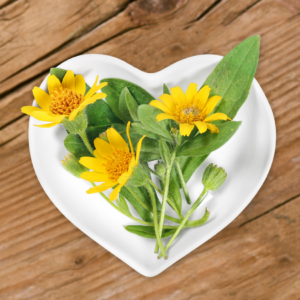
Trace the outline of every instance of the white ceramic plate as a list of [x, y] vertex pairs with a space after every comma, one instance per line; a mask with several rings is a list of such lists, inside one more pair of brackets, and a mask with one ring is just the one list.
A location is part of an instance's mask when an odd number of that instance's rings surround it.
[[[241, 120], [242, 124], [231, 140], [221, 148], [211, 154], [199, 169], [195, 172], [188, 185], [192, 199], [196, 200], [202, 188], [201, 180], [204, 169], [211, 162], [223, 167], [228, 174], [227, 180], [219, 190], [210, 194], [190, 219], [197, 219], [203, 215], [206, 206], [212, 211], [209, 221], [201, 227], [184, 230], [180, 233], [176, 241], [170, 249], [167, 260], [157, 259], [157, 255], [153, 253], [155, 241], [143, 238], [127, 232], [122, 226], [136, 223], [116, 211], [97, 194], [87, 195], [85, 191], [90, 187], [89, 182], [74, 177], [63, 169], [60, 162], [67, 153], [63, 143], [66, 134], [62, 126], [47, 129], [37, 128], [32, 125], [44, 123], [31, 118], [29, 125], [29, 141], [31, 157], [36, 174], [45, 192], [59, 210], [76, 226], [91, 238], [141, 274], [149, 277], [157, 275], [215, 235], [236, 218], [249, 203], [261, 187], [270, 169], [274, 154], [276, 132], [274, 118], [268, 102], [258, 82], [254, 80], [247, 100], [234, 119]], [[164, 82], [170, 87], [179, 85], [184, 91], [190, 82], [195, 82], [200, 86], [218, 63], [222, 57], [215, 55], [199, 55], [182, 60], [157, 73], [145, 73], [120, 60], [109, 56], [92, 54], [75, 57], [63, 63], [59, 67], [72, 70], [76, 73], [84, 75], [88, 84], [92, 85], [97, 75], [101, 78], [113, 77], [125, 79], [140, 85], [157, 98], [162, 94], [162, 86]], [[183, 197], [183, 213], [189, 209]], [[40, 86], [46, 90], [46, 78]], [[170, 208], [166, 210], [168, 214], [175, 216]]]

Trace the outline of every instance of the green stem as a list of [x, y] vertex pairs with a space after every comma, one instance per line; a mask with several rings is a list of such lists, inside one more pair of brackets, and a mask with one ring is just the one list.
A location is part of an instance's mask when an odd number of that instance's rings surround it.
[[[183, 229], [187, 221], [190, 216], [202, 202], [204, 200], [208, 193], [208, 191], [204, 188], [198, 199], [196, 201], [192, 206], [181, 223], [178, 227], [176, 231], [170, 240], [165, 248], [165, 250], [167, 250], [173, 242], [181, 230], [182, 229]], [[161, 258], [161, 255], [159, 255], [158, 258]]]
[[[133, 220], [141, 224], [149, 226], [154, 227], [154, 223], [147, 222], [134, 217], [135, 216], [125, 214], [120, 208], [111, 201], [109, 199], [103, 192], [99, 192], [100, 195], [113, 207], [121, 213]], [[199, 220], [187, 222], [185, 226], [186, 228], [193, 227], [197, 227], [203, 225], [207, 220], [209, 216], [209, 211], [206, 211], [202, 218], [199, 219]], [[175, 218], [169, 217], [169, 220], [179, 224], [181, 223], [181, 220]], [[164, 227], [163, 225], [163, 229], [176, 229], [179, 227], [177, 226], [169, 226], [165, 225]], [[96, 186], [95, 183], [91, 182], [92, 186]]]
[[[135, 199], [142, 207], [150, 212], [152, 212], [152, 207], [150, 207], [139, 198], [136, 194], [129, 186], [125, 185], [125, 186], [130, 193]], [[181, 222], [181, 220], [176, 218], [170, 217], [172, 216], [165, 215], [165, 218], [176, 223], [180, 224]], [[158, 211], [158, 215], [160, 216], [160, 214]]]
[[187, 203], [187, 204], [191, 204], [191, 199], [188, 192], [186, 185], [186, 183], [183, 176], [181, 168], [179, 162], [178, 158], [176, 158], [175, 163], [176, 170], [181, 184], [181, 186], [183, 190]]
[[91, 146], [87, 136], [86, 133], [85, 129], [84, 131], [79, 132], [78, 134], [81, 138], [87, 148], [94, 158], [94, 151]]
[[[167, 167], [164, 185], [163, 197], [161, 211], [159, 223], [159, 236], [161, 237], [163, 226], [165, 215], [166, 204], [168, 196], [170, 179], [170, 176], [172, 168], [176, 155], [176, 147], [172, 154], [171, 158], [170, 163]], [[158, 243], [156, 243], [154, 253], [158, 253]]]
[[[174, 210], [180, 218], [181, 219], [183, 219], [184, 218], [181, 212], [179, 211], [178, 210], [174, 203], [172, 199], [168, 197], [167, 200], [169, 204]], [[156, 190], [162, 195], [163, 195], [163, 191], [155, 184], [154, 184], [152, 180], [148, 178], [147, 180], [152, 186]], [[165, 217], [167, 218], [167, 214]]]
[[165, 259], [167, 259], [167, 256], [162, 243], [161, 236], [161, 232], [159, 231], [158, 224], [157, 214], [156, 205], [156, 200], [152, 189], [150, 185], [146, 183], [144, 186], [147, 189], [150, 196], [152, 202], [153, 212], [153, 218], [155, 231], [156, 235], [156, 239], [160, 249], [161, 249], [161, 255], [164, 256]]

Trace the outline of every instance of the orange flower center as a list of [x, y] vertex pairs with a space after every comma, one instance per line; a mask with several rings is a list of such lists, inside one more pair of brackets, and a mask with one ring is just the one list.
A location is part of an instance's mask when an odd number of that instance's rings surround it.
[[69, 89], [65, 88], [59, 88], [61, 89], [57, 89], [51, 94], [52, 100], [49, 109], [53, 114], [58, 115], [70, 115], [72, 111], [76, 109], [82, 103], [84, 99], [83, 95]]
[[109, 159], [105, 165], [106, 171], [110, 180], [117, 181], [123, 173], [128, 172], [129, 166], [132, 159], [132, 154], [128, 152], [123, 150], [115, 149], [113, 154]]
[[176, 109], [174, 115], [175, 118], [178, 123], [191, 123], [197, 121], [202, 121], [203, 117], [201, 115], [201, 111], [198, 107], [193, 105], [191, 106], [183, 107], [181, 104], [177, 104]]

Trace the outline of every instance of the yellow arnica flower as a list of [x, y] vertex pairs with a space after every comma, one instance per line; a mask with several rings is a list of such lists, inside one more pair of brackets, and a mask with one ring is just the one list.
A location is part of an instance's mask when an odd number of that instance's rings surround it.
[[84, 166], [92, 170], [91, 172], [83, 172], [80, 177], [88, 181], [97, 182], [104, 182], [100, 185], [89, 189], [86, 193], [90, 194], [104, 191], [115, 186], [116, 186], [108, 198], [112, 201], [116, 200], [121, 189], [126, 183], [132, 174], [133, 172], [133, 168], [138, 164], [141, 147], [144, 136], [138, 142], [135, 155], [129, 133], [130, 122], [127, 123], [127, 134], [131, 151], [130, 151], [126, 142], [118, 132], [113, 128], [106, 130], [108, 142], [98, 138], [95, 139], [94, 144], [96, 148], [94, 152], [95, 158], [89, 157], [82, 157], [79, 162]]
[[167, 119], [171, 119], [179, 123], [180, 134], [183, 136], [189, 136], [195, 125], [196, 125], [200, 133], [204, 133], [209, 129], [211, 133], [218, 133], [219, 131], [216, 125], [209, 123], [216, 120], [231, 120], [225, 113], [217, 113], [210, 115], [222, 97], [217, 95], [209, 98], [209, 94], [212, 89], [207, 85], [202, 88], [197, 93], [197, 86], [195, 83], [191, 83], [188, 88], [185, 94], [183, 92], [180, 87], [171, 88], [171, 95], [165, 94], [158, 98], [162, 101], [156, 100], [151, 101], [149, 104], [165, 112], [157, 115], [156, 120], [161, 121]]
[[75, 77], [73, 72], [69, 70], [65, 75], [62, 82], [54, 75], [48, 75], [47, 83], [49, 94], [37, 86], [33, 90], [33, 94], [36, 101], [41, 108], [30, 106], [21, 107], [22, 112], [31, 116], [38, 120], [52, 122], [42, 125], [34, 125], [39, 127], [46, 128], [52, 127], [60, 123], [64, 118], [68, 118], [71, 121], [77, 116], [78, 112], [82, 110], [86, 106], [94, 102], [98, 99], [107, 97], [105, 93], [99, 93], [95, 94], [98, 90], [107, 85], [107, 83], [102, 83], [97, 86], [98, 79], [98, 75], [93, 85], [85, 96], [86, 85], [83, 75], [76, 75]]

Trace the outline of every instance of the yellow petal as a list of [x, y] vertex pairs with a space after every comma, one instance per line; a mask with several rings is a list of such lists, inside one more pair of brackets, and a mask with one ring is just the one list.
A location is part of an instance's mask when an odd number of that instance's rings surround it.
[[171, 93], [173, 100], [174, 98], [177, 103], [185, 103], [185, 99], [186, 99], [184, 94], [181, 88], [177, 86], [178, 87], [175, 87], [171, 88]]
[[76, 117], [80, 110], [80, 107], [78, 107], [74, 110], [73, 110], [69, 116], [69, 121], [73, 121]]
[[87, 99], [91, 97], [93, 95], [99, 90], [108, 84], [107, 82], [104, 82], [98, 85], [97, 84], [99, 76], [98, 75], [93, 85], [86, 95], [85, 96], [84, 98]]
[[213, 114], [208, 117], [203, 121], [206, 122], [211, 122], [217, 120], [223, 120], [225, 121], [229, 119], [230, 120], [231, 120], [226, 114], [222, 113], [217, 113]]
[[156, 118], [158, 122], [163, 121], [161, 120], [171, 119], [176, 121], [178, 120], [174, 119], [176, 118], [168, 114], [162, 113], [158, 115], [157, 114]]
[[38, 87], [34, 87], [33, 92], [34, 97], [36, 101], [41, 108], [46, 111], [49, 111], [49, 107], [51, 103], [52, 99], [50, 95], [45, 92], [45, 91]]
[[105, 191], [106, 190], [113, 187], [118, 182], [113, 182], [109, 181], [111, 182], [106, 182], [101, 184], [101, 185], [91, 188], [86, 192], [89, 194], [96, 193]]
[[193, 125], [194, 123], [197, 127], [200, 133], [203, 133], [207, 131], [207, 124], [203, 122], [199, 121], [195, 121], [197, 122], [193, 122]]
[[103, 173], [95, 172], [83, 172], [80, 177], [88, 181], [95, 182], [100, 182], [109, 181], [108, 175]]
[[171, 115], [172, 113], [165, 104], [158, 100], [152, 100], [150, 103], [150, 105], [155, 107], [161, 110], [166, 113]]
[[186, 123], [180, 123], [180, 134], [183, 136], [189, 136], [194, 127], [194, 125]]
[[94, 155], [96, 158], [103, 159], [102, 155], [98, 152], [100, 151], [94, 150]]
[[207, 126], [211, 133], [219, 133], [219, 131], [218, 127], [213, 124], [209, 123], [207, 123]]
[[42, 128], [50, 128], [55, 126], [59, 124], [55, 123], [47, 123], [49, 124], [38, 125], [34, 125], [34, 126]]
[[141, 149], [143, 139], [147, 136], [145, 134], [139, 141], [137, 145], [136, 152], [136, 164], [138, 163]]
[[125, 185], [129, 178], [132, 174], [132, 171], [128, 172], [126, 172], [121, 175], [118, 180], [118, 183], [122, 185], [122, 186]]
[[53, 91], [58, 89], [62, 88], [62, 85], [59, 79], [54, 75], [49, 75], [47, 81], [48, 90], [50, 95], [53, 94]]
[[21, 112], [22, 112], [28, 115], [32, 115], [33, 112], [38, 111], [43, 111], [42, 109], [37, 107], [31, 106], [25, 106], [21, 108]]
[[207, 101], [207, 100], [209, 96], [209, 92], [210, 94], [211, 88], [207, 85], [203, 87], [202, 87], [198, 93], [196, 95], [194, 101], [194, 105], [198, 106], [200, 110], [202, 110]]
[[38, 120], [42, 121], [46, 121], [51, 122], [59, 123], [61, 122], [56, 122], [54, 121], [55, 117], [56, 116], [51, 115], [44, 111], [33, 111], [31, 114], [31, 116]]
[[61, 122], [63, 119], [69, 117], [66, 115], [58, 115], [53, 118], [53, 122], [57, 123], [61, 123]]
[[104, 164], [106, 161], [102, 159], [102, 160], [97, 158], [89, 157], [81, 157], [79, 161], [82, 165], [90, 169], [98, 172], [105, 173], [106, 171]]
[[[123, 151], [129, 152], [129, 150], [128, 146], [126, 142], [120, 134], [113, 128], [109, 128], [106, 132], [107, 133], [107, 137], [110, 145], [115, 148], [121, 150], [125, 150]], [[98, 151], [101, 153], [99, 150]]]
[[190, 83], [190, 84], [185, 94], [185, 96], [187, 100], [188, 103], [191, 104], [195, 97], [197, 93], [197, 84], [193, 83]]
[[97, 100], [101, 98], [105, 98], [106, 96], [106, 94], [102, 93], [98, 93], [96, 94], [90, 98], [87, 99], [82, 102], [76, 109], [72, 111], [69, 117], [69, 118], [70, 121], [74, 120], [78, 113], [82, 110], [88, 105], [93, 103]]
[[110, 201], [113, 201], [117, 199], [118, 195], [119, 194], [122, 187], [122, 186], [120, 183], [118, 186], [114, 188], [114, 189], [110, 195], [109, 197]]
[[165, 94], [164, 94], [158, 98], [167, 106], [167, 107], [170, 111], [174, 112], [176, 108], [174, 101], [171, 95]]
[[96, 149], [99, 153], [101, 155], [104, 157], [110, 155], [112, 155], [114, 150], [112, 146], [110, 144], [103, 140], [99, 138], [97, 138], [94, 140], [94, 144]]
[[215, 108], [217, 104], [218, 104], [222, 97], [217, 95], [208, 99], [208, 100], [204, 108], [203, 107], [203, 112], [201, 113], [201, 117], [204, 118], [210, 114]]
[[132, 174], [133, 170], [134, 167], [137, 166], [137, 163], [135, 158], [133, 156], [132, 158], [129, 165], [128, 170], [129, 173], [130, 171], [130, 176]]
[[75, 91], [83, 96], [84, 96], [86, 88], [86, 86], [84, 78], [82, 75], [76, 75], [75, 78]]
[[75, 80], [73, 71], [69, 70], [68, 70], [65, 75], [62, 82], [62, 87], [64, 88], [71, 89], [69, 90], [75, 91]]
[[127, 126], [126, 131], [130, 146], [131, 150], [131, 154], [134, 156], [135, 156], [132, 143], [130, 136], [130, 131], [129, 133], [130, 129], [130, 120], [127, 124]]

